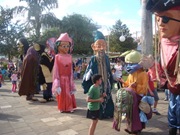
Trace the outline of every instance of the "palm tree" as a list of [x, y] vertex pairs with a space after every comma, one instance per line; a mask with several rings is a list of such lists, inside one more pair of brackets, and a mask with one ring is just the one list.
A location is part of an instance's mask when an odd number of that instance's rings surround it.
[[[20, 2], [23, 1], [27, 3], [27, 6], [20, 6], [16, 7], [16, 14], [23, 14], [27, 13], [27, 17], [26, 28], [30, 29], [28, 31], [34, 30], [36, 35], [37, 41], [40, 37], [40, 32], [42, 25], [46, 27], [51, 27], [60, 25], [60, 20], [57, 18], [56, 18], [54, 14], [48, 11], [54, 8], [58, 8], [58, 1], [56, 0], [20, 0]], [[43, 12], [46, 12], [46, 14], [43, 14]]]

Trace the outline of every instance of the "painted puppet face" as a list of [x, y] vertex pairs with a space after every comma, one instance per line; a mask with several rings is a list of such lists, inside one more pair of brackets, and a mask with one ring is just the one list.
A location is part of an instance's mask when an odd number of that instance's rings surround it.
[[40, 51], [41, 48], [39, 44], [35, 43], [33, 43], [33, 46], [36, 51]]
[[25, 53], [24, 52], [24, 46], [19, 39], [17, 42], [18, 52], [21, 54]]
[[175, 21], [170, 19], [168, 22], [168, 17], [175, 19], [180, 20], [180, 10], [168, 10], [163, 12], [157, 13], [156, 12], [156, 17], [160, 33], [161, 37], [164, 38], [170, 38], [177, 35], [180, 35], [180, 22]]
[[70, 46], [69, 42], [65, 41], [61, 41], [61, 43], [58, 47], [58, 52], [61, 54], [68, 54], [70, 47]]
[[93, 45], [92, 43], [92, 48], [96, 56], [98, 53], [104, 53], [106, 49], [106, 47], [107, 45], [105, 40], [101, 39], [97, 40]]

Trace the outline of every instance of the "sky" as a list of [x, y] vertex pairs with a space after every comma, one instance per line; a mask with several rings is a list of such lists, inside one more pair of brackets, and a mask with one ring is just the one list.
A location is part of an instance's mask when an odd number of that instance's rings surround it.
[[[106, 35], [108, 34], [108, 29], [114, 25], [115, 25], [116, 21], [120, 19], [124, 25], [125, 23], [130, 30], [130, 33], [135, 35], [136, 30], [139, 34], [141, 30], [141, 7], [140, 0], [58, 0], [59, 7], [60, 8], [51, 10], [59, 19], [61, 19], [65, 16], [70, 15], [74, 13], [81, 14], [87, 17], [92, 19], [94, 23], [96, 23], [102, 27], [100, 30]], [[19, 5], [26, 5], [25, 3], [21, 2], [18, 1], [20, 0], [0, 0], [0, 5], [4, 7], [8, 6], [9, 7], [13, 7]]]

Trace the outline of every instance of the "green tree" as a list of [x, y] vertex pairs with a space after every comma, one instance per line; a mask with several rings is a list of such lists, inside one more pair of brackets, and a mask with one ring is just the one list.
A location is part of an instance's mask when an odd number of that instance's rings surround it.
[[[125, 52], [125, 51], [137, 48], [137, 44], [131, 36], [129, 32], [129, 30], [125, 24], [121, 24], [123, 23], [119, 20], [115, 22], [117, 23], [114, 25], [113, 26], [111, 30], [109, 39], [110, 41], [110, 51], [115, 52]], [[126, 37], [126, 40], [123, 42], [120, 41], [119, 38], [122, 34]]]
[[[51, 27], [53, 28], [46, 29], [42, 34], [41, 39], [39, 43], [45, 45], [46, 45], [46, 41], [50, 38], [53, 37], [58, 38], [60, 34], [59, 32], [59, 28], [55, 27]], [[32, 41], [33, 41], [33, 39], [29, 39]]]
[[[21, 1], [19, 2], [24, 1], [27, 3], [27, 7], [23, 6], [20, 6], [16, 7], [16, 13], [19, 14], [19, 13], [23, 14], [27, 12], [28, 13], [27, 22], [27, 26], [29, 29], [29, 31], [34, 30], [35, 32], [36, 41], [37, 40], [41, 40], [39, 39], [41, 34], [40, 31], [42, 27], [42, 26], [49, 27], [53, 27], [59, 25], [60, 25], [60, 20], [56, 18], [54, 14], [48, 11], [50, 10], [58, 7], [58, 1], [56, 0], [19, 0]], [[46, 12], [46, 14], [43, 14], [43, 12]]]
[[88, 18], [85, 16], [78, 14], [72, 14], [67, 16], [62, 19], [62, 24], [60, 28], [60, 32], [62, 33], [64, 32], [68, 32], [69, 35], [73, 38], [74, 44], [74, 52], [72, 53], [79, 54], [87, 54], [91, 53], [92, 54], [91, 44], [93, 43], [93, 34], [92, 34], [94, 30], [97, 30], [97, 26], [92, 21], [92, 19]]
[[18, 38], [22, 37], [23, 33], [23, 30], [20, 24], [19, 26], [18, 23], [19, 22], [13, 23], [11, 21], [13, 18], [13, 13], [14, 9], [10, 9], [10, 8], [5, 9], [2, 7], [0, 7], [0, 51], [1, 49], [0, 54], [7, 56], [8, 56], [9, 60], [14, 56], [18, 55], [16, 47], [16, 42]]

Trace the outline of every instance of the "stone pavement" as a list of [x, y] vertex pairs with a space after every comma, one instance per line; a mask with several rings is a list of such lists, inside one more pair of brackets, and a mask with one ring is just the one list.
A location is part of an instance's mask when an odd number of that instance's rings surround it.
[[[57, 109], [57, 103], [55, 102], [41, 103], [37, 101], [31, 102], [33, 101], [26, 101], [25, 96], [19, 97], [18, 93], [11, 93], [11, 82], [6, 82], [0, 89], [0, 135], [87, 135], [89, 126], [91, 121], [85, 117], [86, 115], [86, 103], [85, 101], [86, 95], [84, 95], [81, 86], [81, 80], [75, 80], [77, 89], [76, 96], [77, 103], [78, 109], [73, 113], [59, 113]], [[158, 106], [158, 110], [162, 114], [158, 116], [153, 114], [153, 117], [148, 123], [146, 127], [141, 134], [144, 135], [168, 135], [167, 114], [168, 102], [163, 100], [164, 96], [164, 92], [159, 92], [160, 100]], [[124, 132], [125, 124], [126, 123], [122, 123], [120, 132], [115, 131], [112, 127], [112, 119], [105, 120], [99, 120], [96, 130], [95, 135], [125, 135], [128, 134]], [[42, 99], [42, 94], [39, 94], [35, 96]], [[113, 91], [113, 98], [115, 94]]]

